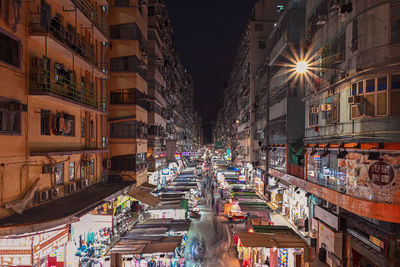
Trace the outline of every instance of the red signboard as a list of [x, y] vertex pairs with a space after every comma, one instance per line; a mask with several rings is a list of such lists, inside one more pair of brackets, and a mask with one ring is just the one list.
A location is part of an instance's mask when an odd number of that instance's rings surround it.
[[394, 177], [394, 170], [392, 166], [380, 159], [380, 160], [372, 164], [369, 168], [369, 172], [368, 172], [371, 182], [377, 185], [384, 186], [388, 185], [389, 184], [393, 181]]

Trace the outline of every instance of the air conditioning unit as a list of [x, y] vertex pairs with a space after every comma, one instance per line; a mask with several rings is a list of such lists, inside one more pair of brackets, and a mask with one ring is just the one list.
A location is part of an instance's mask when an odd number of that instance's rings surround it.
[[83, 188], [85, 188], [89, 186], [89, 179], [85, 179], [80, 181], [82, 182], [81, 186]]
[[65, 187], [66, 191], [66, 193], [72, 193], [76, 191], [76, 185], [75, 183], [71, 183], [69, 185], [68, 183]]
[[330, 111], [332, 109], [332, 105], [330, 104], [321, 104], [321, 111]]
[[314, 114], [319, 112], [319, 107], [312, 107], [311, 112], [312, 110], [313, 115]]
[[352, 95], [354, 96], [349, 96], [348, 99], [348, 104], [359, 104], [363, 103], [364, 98], [362, 97], [364, 96], [356, 96]]
[[79, 180], [78, 183], [78, 188], [81, 188], [82, 189], [89, 186], [89, 180], [87, 179], [82, 179], [84, 180]]
[[52, 199], [56, 198], [59, 194], [59, 188], [53, 188], [49, 190], [48, 193], [50, 199]]
[[107, 169], [111, 169], [111, 160], [109, 159], [107, 159], [106, 163], [106, 167]]
[[49, 196], [48, 191], [42, 191], [40, 192], [36, 192], [35, 197], [36, 202], [39, 203], [43, 202], [49, 199]]

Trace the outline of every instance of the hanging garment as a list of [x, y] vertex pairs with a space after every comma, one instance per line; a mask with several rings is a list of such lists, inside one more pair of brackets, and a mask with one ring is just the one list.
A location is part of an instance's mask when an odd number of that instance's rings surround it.
[[71, 134], [72, 124], [71, 120], [67, 120], [66, 119], [65, 124], [64, 134], [70, 134], [70, 132]]
[[86, 239], [87, 243], [87, 246], [89, 246], [93, 244], [94, 244], [94, 239], [95, 241], [94, 237], [94, 233], [92, 232], [88, 232], [87, 237], [87, 241]]

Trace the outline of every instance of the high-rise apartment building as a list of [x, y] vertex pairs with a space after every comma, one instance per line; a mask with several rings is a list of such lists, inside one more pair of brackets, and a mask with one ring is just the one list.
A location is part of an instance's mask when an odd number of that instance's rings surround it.
[[139, 184], [144, 183], [147, 179], [147, 165], [146, 161], [147, 153], [148, 115], [148, 92], [147, 73], [148, 67], [147, 48], [147, 5], [141, 1], [111, 1], [110, 11], [110, 113], [108, 118], [110, 126], [111, 172], [122, 174], [126, 178], [135, 180]]
[[[56, 253], [64, 254], [62, 262], [77, 267], [80, 259], [76, 254], [76, 244], [80, 244], [80, 239], [76, 235], [79, 227], [86, 227], [91, 221], [86, 219], [96, 215], [107, 215], [109, 227], [117, 235], [121, 229], [120, 218], [116, 218], [115, 213], [129, 198], [127, 194], [132, 186], [138, 186], [147, 181], [147, 161], [161, 159], [165, 149], [164, 139], [167, 119], [171, 121], [171, 129], [177, 128], [169, 138], [178, 140], [182, 148], [190, 149], [193, 136], [193, 88], [190, 77], [178, 61], [165, 11], [161, 17], [157, 17], [150, 8], [156, 3], [137, 0], [35, 0], [30, 1], [6, 0], [0, 2], [0, 144], [2, 148], [0, 154], [0, 266], [36, 266], [56, 260], [48, 255]], [[180, 120], [178, 127], [168, 114], [173, 114], [175, 106], [183, 108], [179, 112], [186, 121]], [[177, 81], [173, 73], [179, 77], [179, 86], [173, 87], [167, 85]], [[162, 60], [167, 56], [175, 59], [168, 65]], [[165, 99], [167, 95], [176, 101], [169, 105]]]

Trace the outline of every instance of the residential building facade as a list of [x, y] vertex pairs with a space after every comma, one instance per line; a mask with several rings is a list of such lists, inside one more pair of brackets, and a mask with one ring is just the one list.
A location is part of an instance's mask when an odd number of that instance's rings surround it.
[[[301, 235], [318, 249], [325, 246], [327, 253], [325, 260], [330, 266], [395, 266], [399, 265], [398, 244], [399, 211], [398, 194], [398, 152], [399, 148], [398, 83], [398, 11], [400, 3], [383, 1], [289, 1], [268, 38], [269, 50], [255, 73], [255, 100], [249, 104], [256, 107], [254, 134], [259, 147], [258, 158], [266, 163], [259, 163], [266, 171], [263, 179], [271, 205], [295, 225]], [[232, 136], [229, 130], [230, 118], [226, 112], [229, 104], [241, 108], [234, 93], [224, 94], [224, 104], [220, 111], [216, 128], [217, 139], [224, 140], [226, 146], [239, 141], [241, 136]], [[309, 69], [303, 74], [296, 70], [296, 63], [305, 60]], [[329, 235], [334, 238], [329, 241], [325, 237]], [[241, 66], [242, 71], [246, 73], [246, 66]]]
[[[59, 249], [75, 256], [75, 251], [67, 246], [73, 226], [94, 209], [100, 207], [95, 213], [107, 212], [113, 208], [100, 206], [106, 203], [119, 204], [119, 196], [124, 195], [134, 186], [147, 182], [148, 163], [164, 154], [168, 114], [175, 114], [170, 119], [172, 132], [169, 138], [178, 141], [180, 151], [188, 151], [194, 148], [193, 142], [198, 131], [194, 124], [197, 119], [193, 107], [193, 86], [191, 78], [177, 58], [171, 35], [172, 29], [156, 29], [161, 25], [165, 25], [166, 12], [159, 21], [149, 10], [155, 2], [111, 0], [46, 0], [18, 1], [4, 0], [0, 6], [0, 71], [1, 75], [0, 110], [0, 174], [0, 265], [16, 265], [37, 266], [47, 261], [51, 253]], [[167, 67], [162, 60], [168, 56], [176, 61]], [[179, 80], [179, 85], [173, 87], [167, 84]], [[178, 112], [172, 110], [176, 106], [182, 107]], [[171, 98], [169, 103], [166, 99], [167, 95]]]

